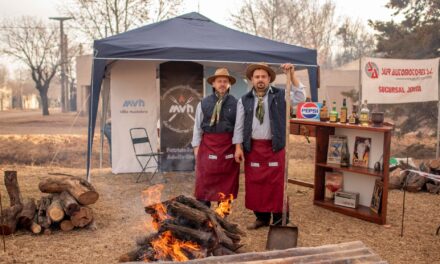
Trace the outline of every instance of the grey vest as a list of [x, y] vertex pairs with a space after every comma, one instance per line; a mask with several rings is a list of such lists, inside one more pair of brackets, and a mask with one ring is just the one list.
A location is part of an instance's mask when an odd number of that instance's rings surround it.
[[[272, 87], [272, 91], [268, 90], [268, 105], [270, 122], [272, 137], [272, 150], [275, 152], [284, 149], [286, 140], [285, 135], [286, 128], [285, 121], [285, 111], [286, 107], [285, 98], [285, 93], [284, 89]], [[245, 152], [250, 152], [252, 147], [251, 145], [252, 129], [252, 125], [254, 114], [254, 106], [255, 98], [252, 90], [241, 98], [244, 109], [244, 124], [243, 145]]]

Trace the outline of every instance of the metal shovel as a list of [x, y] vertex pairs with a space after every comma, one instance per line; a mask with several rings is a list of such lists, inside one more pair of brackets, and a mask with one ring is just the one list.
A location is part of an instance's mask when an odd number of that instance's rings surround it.
[[268, 235], [266, 246], [266, 250], [273, 250], [278, 249], [278, 250], [296, 247], [297, 246], [298, 232], [298, 227], [294, 225], [287, 225], [287, 217], [289, 202], [289, 198], [287, 195], [288, 173], [288, 167], [289, 157], [288, 153], [289, 148], [288, 146], [290, 131], [290, 96], [291, 80], [292, 72], [293, 71], [289, 70], [286, 75], [287, 80], [286, 83], [285, 97], [286, 99], [286, 136], [285, 159], [284, 188], [283, 193], [282, 225], [270, 225]]

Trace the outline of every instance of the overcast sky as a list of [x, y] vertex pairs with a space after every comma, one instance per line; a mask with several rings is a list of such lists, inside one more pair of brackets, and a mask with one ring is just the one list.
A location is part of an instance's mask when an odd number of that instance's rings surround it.
[[[13, 17], [25, 15], [39, 16], [43, 18], [51, 16], [59, 15], [56, 9], [57, 4], [64, 2], [61, 0], [0, 0], [0, 17]], [[354, 19], [358, 18], [365, 22], [369, 19], [388, 20], [391, 14], [390, 10], [384, 7], [388, 0], [364, 0], [360, 1], [346, 0], [334, 0], [337, 6], [337, 15], [348, 16]], [[184, 6], [182, 13], [197, 11], [200, 6], [200, 13], [208, 17], [217, 22], [227, 26], [233, 26], [229, 20], [230, 12], [236, 10], [240, 6], [242, 1], [238, 0], [184, 0]]]
[[[57, 6], [64, 1], [61, 0], [0, 0], [0, 19], [19, 17], [24, 15], [35, 16], [45, 19], [52, 16], [56, 16], [60, 15], [57, 10]], [[359, 19], [366, 25], [369, 19], [376, 20], [390, 20], [392, 12], [384, 6], [389, 0], [364, 0], [360, 1], [348, 0], [333, 0], [336, 4], [338, 17], [348, 16], [354, 20]], [[242, 2], [239, 0], [184, 0], [184, 6], [181, 12], [182, 14], [190, 12], [197, 11], [218, 23], [222, 24], [229, 27], [233, 27], [230, 18], [230, 14], [239, 8]], [[0, 57], [0, 63], [5, 63], [5, 59]]]

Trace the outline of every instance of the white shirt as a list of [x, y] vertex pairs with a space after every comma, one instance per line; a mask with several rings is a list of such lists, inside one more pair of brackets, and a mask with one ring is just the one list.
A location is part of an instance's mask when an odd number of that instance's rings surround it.
[[[262, 125], [254, 114], [252, 123], [252, 139], [272, 139], [272, 135], [269, 116], [268, 99], [268, 92], [263, 98], [264, 116]], [[244, 109], [241, 98], [240, 99], [237, 104], [237, 108], [236, 121], [234, 129], [234, 133], [232, 141], [233, 144], [239, 144], [243, 143], [244, 117]], [[291, 98], [291, 102], [292, 106], [296, 106], [299, 103], [305, 101], [305, 86], [301, 83], [299, 83], [299, 87], [292, 85], [294, 89], [290, 92]], [[254, 91], [254, 96], [256, 100], [254, 100], [254, 112], [255, 114], [258, 104], [258, 99]], [[273, 89], [270, 86], [269, 89]]]

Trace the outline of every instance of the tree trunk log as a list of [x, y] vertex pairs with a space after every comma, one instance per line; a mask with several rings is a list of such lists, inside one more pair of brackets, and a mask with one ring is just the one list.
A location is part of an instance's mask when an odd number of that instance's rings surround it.
[[52, 201], [50, 205], [47, 210], [47, 214], [50, 218], [52, 222], [57, 222], [61, 221], [64, 217], [65, 216], [63, 208], [61, 205], [61, 203], [59, 195], [55, 195], [55, 193], [52, 197]]
[[9, 235], [15, 232], [17, 224], [17, 217], [19, 213], [20, 213], [22, 209], [22, 205], [21, 204], [17, 204], [15, 205], [5, 209], [1, 212], [0, 221], [0, 234]]
[[80, 207], [80, 206], [73, 196], [68, 193], [67, 191], [64, 191], [60, 194], [60, 198], [61, 204], [64, 210], [67, 215], [72, 216], [75, 212], [79, 211]]
[[155, 257], [155, 253], [153, 249], [149, 246], [142, 246], [142, 247], [124, 254], [119, 257], [119, 262], [140, 261], [138, 260], [148, 261], [152, 261], [156, 260]]
[[78, 177], [70, 176], [48, 176], [40, 182], [39, 187], [40, 190], [45, 193], [60, 193], [64, 191], [68, 191], [80, 204], [85, 205], [89, 205], [94, 203], [98, 200], [99, 196], [94, 187], [90, 183], [83, 179]]
[[15, 171], [5, 171], [4, 174], [4, 181], [10, 200], [10, 205], [11, 207], [17, 204], [22, 204], [20, 196], [20, 192], [17, 179], [17, 172]]
[[48, 215], [47, 214], [47, 210], [51, 203], [51, 197], [49, 196], [44, 196], [46, 197], [42, 197], [40, 201], [39, 200], [38, 211], [37, 222], [41, 227], [45, 229], [49, 228], [51, 221]]
[[37, 234], [41, 233], [42, 229], [40, 225], [34, 222], [32, 222], [29, 228], [29, 229], [32, 233]]
[[207, 215], [203, 212], [199, 210], [190, 207], [186, 205], [176, 201], [171, 201], [167, 206], [167, 211], [171, 216], [176, 217], [182, 217], [192, 222], [193, 225], [197, 225], [198, 226], [202, 225], [208, 220]]
[[76, 227], [83, 227], [89, 224], [93, 219], [93, 213], [91, 209], [87, 207], [81, 207], [79, 211], [75, 212], [71, 217], [72, 224]]
[[238, 234], [244, 236], [247, 234], [239, 228], [238, 225], [230, 223], [228, 221], [221, 217], [209, 208], [200, 202], [195, 199], [181, 195], [175, 198], [175, 200], [181, 203], [186, 205], [197, 209], [209, 215], [211, 215], [215, 216], [215, 217], [219, 223], [223, 228], [231, 233]]
[[187, 241], [190, 240], [196, 242], [201, 245], [209, 248], [213, 247], [215, 242], [213, 237], [211, 233], [200, 231], [198, 230], [172, 224], [166, 222], [162, 224], [160, 231], [161, 232], [169, 230], [175, 237], [181, 240]]
[[60, 229], [63, 231], [70, 231], [74, 229], [74, 225], [73, 225], [71, 220], [63, 220], [60, 224]]
[[32, 198], [24, 202], [22, 210], [18, 216], [18, 224], [23, 227], [27, 229], [29, 229], [33, 223], [36, 211], [36, 208], [35, 199]]

